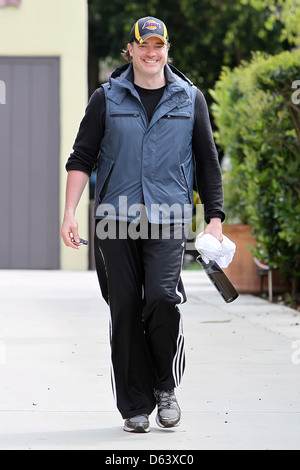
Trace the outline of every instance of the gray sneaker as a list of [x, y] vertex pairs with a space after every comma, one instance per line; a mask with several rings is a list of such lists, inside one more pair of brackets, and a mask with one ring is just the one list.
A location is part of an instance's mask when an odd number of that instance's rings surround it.
[[156, 418], [156, 422], [160, 427], [167, 428], [178, 426], [180, 422], [181, 415], [181, 411], [179, 406], [173, 389], [166, 391], [158, 390], [154, 389], [154, 395], [156, 399], [158, 408], [158, 412]]
[[146, 433], [150, 431], [150, 426], [148, 416], [147, 414], [143, 414], [130, 418], [126, 419], [124, 425], [124, 431], [138, 433]]

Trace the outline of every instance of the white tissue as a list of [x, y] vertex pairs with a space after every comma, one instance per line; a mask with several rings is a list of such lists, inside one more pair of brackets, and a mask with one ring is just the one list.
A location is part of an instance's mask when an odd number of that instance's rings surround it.
[[228, 267], [232, 260], [236, 250], [236, 245], [227, 237], [223, 234], [223, 240], [221, 244], [215, 237], [210, 234], [205, 234], [202, 232], [196, 237], [195, 247], [202, 257], [203, 260], [206, 264], [210, 261], [216, 261], [218, 265], [222, 268]]

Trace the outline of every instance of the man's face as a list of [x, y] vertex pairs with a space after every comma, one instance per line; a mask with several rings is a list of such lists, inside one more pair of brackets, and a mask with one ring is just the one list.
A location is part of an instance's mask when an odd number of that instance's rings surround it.
[[162, 72], [167, 61], [168, 53], [169, 46], [165, 45], [161, 39], [155, 37], [151, 37], [141, 44], [133, 43], [128, 45], [128, 50], [132, 58], [134, 69], [139, 73], [148, 78], [152, 76], [152, 77]]

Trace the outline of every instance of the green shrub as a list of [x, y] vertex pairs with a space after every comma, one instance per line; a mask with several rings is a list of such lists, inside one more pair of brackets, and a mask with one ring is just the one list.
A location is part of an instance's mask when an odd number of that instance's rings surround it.
[[297, 279], [300, 274], [300, 106], [291, 98], [295, 91], [292, 87], [293, 82], [300, 79], [300, 49], [293, 52], [284, 52], [275, 56], [268, 56], [262, 53], [255, 53], [250, 63], [243, 63], [232, 71], [225, 67], [215, 88], [211, 93], [214, 99], [212, 110], [218, 130], [215, 135], [217, 143], [223, 148], [225, 156], [230, 160], [231, 167], [224, 172], [224, 184], [225, 206], [229, 220], [239, 220], [252, 226], [253, 233], [261, 250], [253, 253], [271, 266], [278, 267], [284, 278], [292, 280], [294, 294], [297, 289]]

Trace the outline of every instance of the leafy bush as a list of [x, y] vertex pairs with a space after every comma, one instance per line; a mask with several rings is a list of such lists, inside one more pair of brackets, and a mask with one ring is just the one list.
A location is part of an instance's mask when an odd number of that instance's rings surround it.
[[300, 49], [293, 52], [284, 52], [275, 56], [268, 56], [262, 53], [255, 53], [249, 63], [243, 63], [232, 71], [225, 67], [215, 88], [211, 93], [215, 101], [212, 110], [218, 130], [215, 135], [217, 143], [223, 148], [226, 157], [230, 160], [231, 168], [224, 172], [225, 209], [230, 219], [238, 217], [241, 222], [250, 224], [260, 250], [253, 253], [271, 266], [278, 267], [284, 278], [293, 281], [293, 294], [297, 292], [297, 279], [300, 275], [300, 105], [292, 97], [295, 91], [292, 87], [293, 82], [300, 79]]

